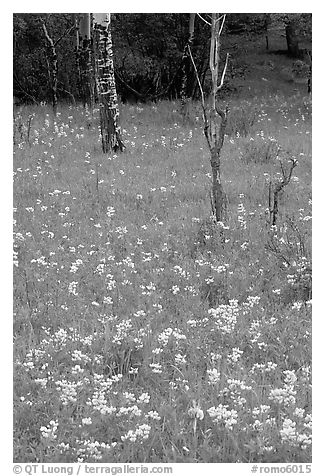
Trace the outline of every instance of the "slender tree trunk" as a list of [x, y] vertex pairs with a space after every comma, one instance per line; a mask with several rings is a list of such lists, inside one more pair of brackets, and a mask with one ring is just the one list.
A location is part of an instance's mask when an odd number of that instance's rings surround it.
[[271, 17], [270, 13], [265, 13], [264, 16], [264, 26], [265, 32], [266, 48], [267, 52], [269, 49], [269, 40], [268, 29], [271, 22]]
[[75, 51], [76, 56], [75, 57], [76, 61], [77, 73], [77, 87], [79, 99], [84, 103], [83, 86], [82, 81], [81, 64], [81, 60], [80, 58], [81, 54], [79, 44], [80, 46], [80, 38], [79, 29], [80, 19], [79, 14], [73, 14], [73, 23], [75, 27], [75, 38], [76, 42]]
[[[198, 70], [198, 74], [202, 88], [204, 89], [204, 85], [207, 71], [208, 71], [209, 67], [209, 62], [207, 59], [203, 59], [199, 64]], [[197, 81], [194, 81], [191, 93], [191, 98], [194, 99], [198, 97], [198, 92], [199, 86]]]
[[188, 102], [189, 96], [188, 92], [189, 74], [191, 67], [191, 61], [189, 53], [189, 49], [192, 45], [194, 36], [195, 14], [191, 13], [189, 21], [189, 34], [187, 42], [184, 48], [182, 60], [183, 64], [182, 71], [182, 80], [180, 96], [181, 98], [181, 113], [185, 119], [188, 115]]
[[96, 36], [96, 80], [100, 103], [100, 121], [103, 153], [106, 153], [111, 150], [117, 151], [118, 150], [122, 151], [125, 147], [122, 141], [121, 130], [119, 123], [119, 111], [115, 81], [113, 55], [113, 49], [111, 31], [111, 19], [110, 14], [93, 14], [94, 22], [93, 28]]
[[206, 105], [203, 88], [200, 79], [190, 48], [189, 52], [199, 86], [200, 90], [204, 121], [204, 132], [208, 145], [210, 153], [210, 161], [212, 172], [211, 203], [213, 215], [216, 221], [220, 222], [224, 221], [226, 214], [226, 197], [223, 188], [221, 178], [221, 151], [224, 143], [225, 131], [227, 123], [228, 107], [223, 110], [219, 105], [217, 99], [217, 93], [222, 88], [227, 68], [229, 55], [227, 54], [226, 59], [221, 76], [219, 81], [219, 72], [220, 60], [219, 56], [220, 44], [220, 38], [226, 16], [225, 14], [220, 16], [213, 12], [211, 20], [210, 54], [209, 63], [211, 74], [211, 81], [212, 85], [209, 106]]
[[307, 85], [307, 92], [310, 93], [312, 92], [312, 50], [308, 50], [310, 51], [307, 51], [307, 55], [309, 67]]
[[206, 74], [209, 68], [209, 66], [208, 65], [204, 65], [203, 71], [200, 77], [201, 79], [202, 88], [204, 88], [205, 81], [206, 77]]
[[44, 19], [40, 18], [41, 23], [45, 37], [48, 43], [48, 47], [50, 63], [50, 69], [49, 73], [50, 79], [50, 83], [52, 95], [52, 103], [54, 116], [56, 117], [57, 113], [57, 102], [58, 102], [57, 98], [58, 76], [58, 63], [56, 50], [55, 45], [53, 39], [49, 35]]
[[98, 73], [97, 61], [98, 59], [98, 35], [94, 28], [94, 14], [92, 13], [90, 14], [91, 30], [92, 35], [91, 50], [91, 73], [92, 89], [94, 97], [94, 104], [99, 102], [100, 94], [99, 94], [97, 77]]
[[212, 172], [212, 180], [211, 201], [216, 221], [223, 221], [225, 214], [225, 192], [224, 194], [221, 178], [221, 172], [220, 168], [221, 164], [220, 157], [224, 141], [225, 130], [227, 122], [227, 110], [223, 111], [217, 104], [217, 93], [222, 87], [227, 64], [226, 61], [220, 84], [218, 83], [219, 77], [219, 73], [220, 59], [219, 55], [220, 47], [220, 35], [222, 30], [221, 23], [221, 18], [215, 13], [213, 13], [211, 23], [210, 63], [210, 67], [212, 82], [212, 86], [210, 120], [208, 124], [206, 124], [205, 131], [210, 150], [210, 157]]
[[79, 96], [84, 106], [88, 104], [92, 110], [93, 108], [95, 100], [94, 96], [95, 84], [95, 78], [93, 56], [93, 42], [91, 33], [92, 31], [91, 24], [92, 18], [91, 14], [88, 13], [84, 14], [75, 14], [74, 18], [76, 33], [76, 59], [78, 75], [78, 84]]
[[93, 108], [94, 102], [94, 78], [92, 60], [92, 48], [91, 25], [91, 14], [87, 13], [85, 14], [80, 14], [78, 46], [79, 51], [81, 75], [81, 88], [83, 100], [84, 104], [89, 104], [90, 107]]
[[211, 195], [212, 209], [213, 209], [216, 221], [223, 221], [225, 216], [226, 206], [225, 200], [226, 196], [223, 187], [221, 177], [221, 150], [223, 146], [226, 126], [227, 122], [227, 112], [217, 108], [217, 113], [220, 117], [220, 124], [216, 125], [217, 120], [217, 116], [214, 111], [211, 125], [214, 129], [218, 128], [217, 137], [214, 132], [215, 143], [210, 150], [210, 159], [212, 171], [212, 184]]

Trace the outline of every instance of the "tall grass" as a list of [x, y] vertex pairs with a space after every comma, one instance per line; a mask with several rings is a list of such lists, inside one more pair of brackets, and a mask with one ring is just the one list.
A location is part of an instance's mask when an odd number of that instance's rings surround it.
[[[123, 107], [121, 114], [126, 151], [119, 155], [102, 155], [98, 125], [98, 111], [91, 113], [80, 107], [62, 107], [55, 122], [46, 106], [15, 110], [14, 159], [14, 216], [15, 462], [311, 462], [311, 108], [309, 100], [298, 95], [289, 99], [277, 96], [267, 99], [237, 102], [229, 107], [248, 112], [237, 117], [227, 135], [222, 156], [223, 180], [228, 199], [228, 222], [216, 225], [210, 217], [210, 170], [199, 105], [193, 105], [189, 122], [182, 121], [177, 103], [163, 103]], [[282, 196], [277, 228], [270, 229], [267, 218], [269, 180], [276, 181], [280, 172], [279, 161], [289, 156], [300, 160], [295, 175]], [[264, 149], [268, 143], [277, 144], [279, 153]]]

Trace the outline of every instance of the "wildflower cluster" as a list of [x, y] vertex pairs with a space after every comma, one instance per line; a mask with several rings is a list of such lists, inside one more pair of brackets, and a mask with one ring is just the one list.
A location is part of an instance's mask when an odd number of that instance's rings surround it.
[[[225, 186], [229, 200], [227, 221], [217, 223], [209, 217], [209, 163], [197, 161], [205, 149], [199, 111], [193, 104], [195, 119], [189, 127], [182, 125], [176, 103], [127, 107], [123, 138], [127, 148], [123, 155], [101, 155], [97, 123], [99, 110], [90, 111], [79, 106], [63, 108], [54, 121], [44, 108], [28, 122], [29, 115], [16, 118], [14, 173], [14, 248], [15, 426], [15, 460], [81, 462], [244, 461], [309, 461], [311, 452], [311, 320], [310, 199], [305, 202], [310, 193], [310, 135], [307, 109], [274, 97], [271, 103], [264, 99], [246, 120], [233, 118], [223, 148]], [[289, 210], [281, 215], [277, 229], [265, 229], [265, 174], [271, 178], [276, 146], [289, 138], [283, 133], [295, 136], [295, 155], [301, 154], [295, 182], [285, 201]]]

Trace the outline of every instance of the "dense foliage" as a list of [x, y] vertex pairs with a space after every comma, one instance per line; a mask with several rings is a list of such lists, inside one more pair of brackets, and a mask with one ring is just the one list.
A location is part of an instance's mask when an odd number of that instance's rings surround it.
[[[143, 14], [114, 14], [112, 23], [115, 54], [115, 67], [118, 92], [123, 100], [129, 101], [179, 97], [182, 80], [182, 57], [188, 34], [189, 15], [172, 13], [168, 14]], [[72, 14], [32, 14], [21, 13], [14, 14], [13, 23], [14, 45], [14, 95], [17, 101], [35, 103], [50, 100], [50, 88], [49, 84], [50, 66], [48, 46], [41, 27], [40, 16], [45, 19], [48, 31], [55, 44], [58, 60], [58, 88], [59, 100], [73, 102], [81, 100], [78, 88], [76, 61], [76, 37]], [[258, 35], [264, 35], [266, 26], [277, 29], [284, 35], [285, 27], [288, 23], [293, 24], [299, 39], [310, 42], [311, 14], [272, 15], [260, 14], [228, 14], [225, 26], [224, 44], [225, 48], [234, 43], [241, 44], [242, 39]], [[193, 52], [199, 74], [203, 85], [209, 74], [209, 25], [196, 16]], [[187, 85], [187, 95], [194, 98], [198, 92], [193, 69], [189, 75]], [[203, 18], [209, 20], [208, 14], [202, 14]]]

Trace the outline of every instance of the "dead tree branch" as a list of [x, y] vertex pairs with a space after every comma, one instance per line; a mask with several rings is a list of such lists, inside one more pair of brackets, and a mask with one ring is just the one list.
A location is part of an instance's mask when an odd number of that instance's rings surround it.
[[206, 20], [198, 13], [197, 12], [198, 17], [204, 22], [210, 26], [211, 26], [211, 23]]
[[[272, 226], [276, 225], [279, 208], [279, 195], [282, 190], [290, 183], [292, 175], [293, 169], [298, 165], [298, 161], [295, 159], [290, 159], [291, 164], [288, 171], [285, 170], [282, 162], [280, 162], [280, 166], [282, 174], [282, 178], [275, 186], [273, 193], [273, 197], [271, 198], [271, 185], [270, 183], [269, 194], [270, 222]], [[273, 205], [271, 204], [273, 200]]]

